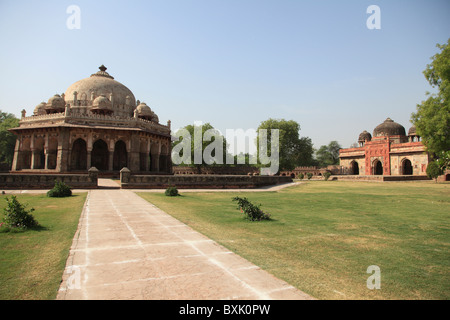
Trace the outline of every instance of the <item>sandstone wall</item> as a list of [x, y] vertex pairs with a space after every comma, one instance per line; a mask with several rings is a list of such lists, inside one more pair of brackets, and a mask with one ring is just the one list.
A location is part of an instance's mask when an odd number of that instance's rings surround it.
[[164, 189], [170, 186], [174, 186], [180, 189], [218, 189], [241, 188], [254, 188], [291, 182], [293, 181], [290, 177], [272, 176], [259, 176], [237, 175], [201, 175], [203, 174], [175, 175], [172, 176], [168, 175], [134, 175], [130, 172], [122, 169], [121, 174], [121, 188], [135, 188]]

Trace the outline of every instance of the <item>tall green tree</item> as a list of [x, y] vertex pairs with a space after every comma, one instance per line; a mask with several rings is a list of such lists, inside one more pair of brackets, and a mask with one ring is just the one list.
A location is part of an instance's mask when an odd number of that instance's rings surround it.
[[[267, 129], [268, 144], [271, 140], [271, 129], [279, 129], [279, 171], [287, 170], [291, 170], [298, 166], [304, 166], [311, 165], [313, 158], [313, 145], [310, 138], [306, 137], [299, 137], [300, 126], [295, 120], [275, 119], [271, 118], [261, 123], [258, 128], [258, 134], [260, 129]], [[258, 153], [260, 152], [259, 145], [259, 136], [258, 139], [257, 145]], [[267, 150], [271, 150], [270, 145]]]
[[[184, 139], [190, 139], [189, 145], [188, 150], [189, 148], [190, 156], [186, 160], [178, 164], [196, 167], [199, 171], [201, 167], [209, 165], [221, 165], [226, 163], [226, 157], [227, 143], [225, 137], [209, 123], [207, 123], [200, 125], [187, 125], [176, 133], [176, 135], [180, 135], [180, 131], [188, 132], [188, 137], [184, 137], [180, 136], [179, 140], [172, 142], [172, 150], [178, 151], [177, 150], [176, 146], [183, 142]], [[217, 157], [218, 162], [208, 163], [208, 159], [203, 156], [206, 149], [206, 155], [210, 155], [213, 157]], [[201, 159], [195, 156], [196, 149], [201, 153]], [[196, 146], [195, 139], [200, 139], [200, 144]], [[216, 148], [213, 148], [215, 142], [221, 143]], [[180, 151], [180, 156], [183, 156], [183, 150]], [[205, 132], [212, 134], [210, 138]], [[216, 141], [216, 139], [222, 139], [222, 142]]]
[[316, 157], [319, 166], [322, 166], [335, 165], [339, 163], [339, 150], [341, 149], [341, 145], [336, 141], [332, 141], [327, 145], [322, 145], [316, 152]]
[[13, 114], [0, 111], [0, 163], [5, 166], [11, 166], [13, 158], [15, 145], [16, 141], [16, 135], [8, 131], [8, 129], [16, 127], [19, 125], [19, 120]]
[[435, 159], [439, 159], [439, 155], [443, 155], [450, 150], [450, 38], [445, 45], [436, 44], [441, 51], [432, 57], [432, 61], [423, 72], [427, 80], [432, 87], [437, 89], [437, 93], [432, 94], [427, 91], [428, 99], [417, 105], [417, 111], [412, 113], [411, 120], [416, 127], [417, 134], [421, 137], [423, 142], [431, 156]]

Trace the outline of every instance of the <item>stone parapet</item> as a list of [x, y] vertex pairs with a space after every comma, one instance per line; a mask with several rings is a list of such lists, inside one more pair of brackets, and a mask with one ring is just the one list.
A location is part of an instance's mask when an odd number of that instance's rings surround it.
[[205, 189], [256, 188], [266, 186], [292, 182], [291, 177], [273, 176], [259, 176], [237, 175], [179, 175], [168, 175], [164, 176], [160, 175], [134, 175], [125, 170], [121, 174], [121, 188], [127, 189], [131, 188], [140, 189], [164, 189], [170, 186], [174, 186], [180, 189]]
[[334, 180], [367, 181], [381, 181], [379, 182], [388, 181], [412, 181], [429, 180], [431, 179], [424, 175], [395, 175], [397, 176], [389, 175], [337, 175], [335, 176], [331, 176], [329, 180]]
[[59, 174], [19, 173], [6, 173], [0, 174], [0, 189], [15, 189], [19, 190], [30, 189], [50, 189], [54, 187], [55, 181], [61, 181], [72, 188], [81, 188], [86, 189], [97, 188], [98, 184], [98, 173], [93, 171], [89, 171], [89, 174]]
[[173, 166], [172, 170], [175, 175], [192, 174], [205, 174], [209, 175], [213, 174], [223, 175], [221, 174], [230, 175], [257, 175], [260, 173], [260, 169], [256, 167], [248, 166], [208, 166], [199, 168], [186, 166]]
[[166, 135], [170, 135], [170, 127], [151, 121], [139, 118], [119, 116], [87, 113], [80, 113], [69, 109], [70, 110], [66, 112], [42, 115], [25, 117], [21, 119], [19, 123], [20, 129], [28, 127], [34, 127], [42, 125], [55, 124], [89, 125], [94, 126], [112, 126], [118, 128], [137, 128], [152, 132]]

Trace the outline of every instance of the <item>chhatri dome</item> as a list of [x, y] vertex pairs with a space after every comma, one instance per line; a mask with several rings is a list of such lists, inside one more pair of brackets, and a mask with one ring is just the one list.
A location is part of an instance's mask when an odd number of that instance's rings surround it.
[[372, 141], [371, 140], [372, 137], [370, 133], [365, 130], [359, 135], [358, 142]]
[[136, 114], [138, 118], [144, 119], [150, 121], [159, 122], [159, 120], [157, 116], [145, 102], [141, 102], [136, 108]]
[[48, 113], [56, 113], [63, 112], [65, 108], [65, 103], [64, 98], [57, 94], [54, 95], [54, 96], [49, 99], [46, 105], [45, 109], [47, 112]]
[[92, 103], [92, 107], [90, 109], [91, 112], [98, 114], [108, 114], [108, 115], [113, 113], [112, 104], [110, 100], [105, 96], [101, 95], [94, 99]]

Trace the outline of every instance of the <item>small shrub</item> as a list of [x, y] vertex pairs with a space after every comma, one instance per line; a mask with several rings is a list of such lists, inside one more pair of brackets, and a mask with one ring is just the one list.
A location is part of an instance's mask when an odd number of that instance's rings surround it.
[[298, 176], [299, 179], [302, 180], [303, 180], [304, 176], [303, 172], [302, 174], [301, 172]]
[[313, 174], [311, 173], [307, 173], [306, 175], [308, 180], [310, 180], [312, 178]]
[[5, 214], [2, 225], [4, 224], [7, 229], [14, 230], [24, 230], [30, 228], [34, 228], [39, 226], [39, 224], [30, 213], [34, 211], [34, 207], [26, 211], [26, 205], [22, 204], [17, 200], [16, 196], [11, 196], [11, 198], [6, 198], [7, 205], [4, 209], [4, 214]]
[[168, 196], [178, 196], [179, 194], [178, 189], [175, 187], [168, 187], [165, 191], [165, 195]]
[[68, 197], [72, 195], [72, 192], [69, 186], [67, 186], [64, 182], [60, 181], [55, 181], [55, 185], [52, 189], [47, 192], [47, 196], [50, 197]]
[[238, 203], [238, 207], [241, 211], [241, 212], [245, 213], [245, 218], [248, 220], [253, 221], [270, 220], [270, 214], [263, 212], [260, 208], [261, 204], [257, 206], [253, 204], [246, 198], [235, 197], [231, 200], [239, 202]]
[[328, 180], [331, 175], [331, 173], [327, 171], [325, 172], [324, 172], [323, 176], [326, 182]]

